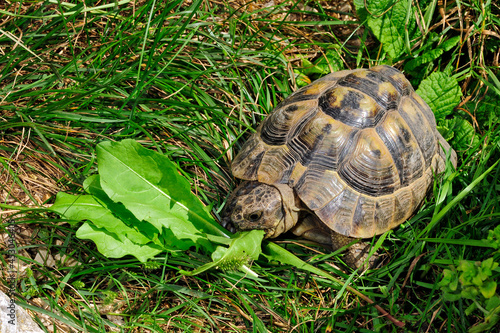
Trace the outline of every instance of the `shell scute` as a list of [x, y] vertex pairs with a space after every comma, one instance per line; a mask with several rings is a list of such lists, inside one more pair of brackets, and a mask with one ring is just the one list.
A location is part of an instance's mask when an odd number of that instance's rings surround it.
[[391, 195], [388, 195], [377, 198], [374, 209], [374, 222], [376, 229], [374, 234], [379, 234], [391, 229], [390, 225], [393, 225], [394, 214], [393, 214], [395, 207], [395, 196]]
[[401, 116], [408, 126], [416, 141], [423, 156], [425, 164], [424, 168], [428, 168], [431, 165], [432, 159], [438, 149], [436, 135], [436, 129], [429, 122], [427, 117], [425, 116], [420, 104], [416, 102], [415, 98], [411, 98], [407, 97], [402, 100], [401, 106], [399, 112]]
[[405, 187], [400, 189], [394, 197], [395, 197], [394, 217], [390, 226], [390, 230], [391, 229], [405, 221], [413, 213], [414, 209], [416, 203], [413, 202], [413, 196], [410, 189], [407, 187]]
[[385, 119], [383, 123], [375, 129], [378, 135], [384, 143], [388, 150], [392, 156], [399, 175], [401, 186], [407, 186], [412, 181], [422, 175], [424, 166], [422, 154], [418, 145], [410, 129], [402, 117], [398, 112], [390, 112]]
[[297, 162], [301, 158], [293, 151], [289, 150], [286, 146], [282, 147], [270, 147], [265, 153], [261, 159], [258, 171], [257, 180], [266, 184], [281, 183], [286, 183], [288, 180]]
[[267, 149], [267, 147], [263, 141], [261, 140], [259, 136], [254, 134], [248, 140], [245, 144], [242, 149], [233, 161], [231, 170], [233, 175], [238, 178], [246, 180], [257, 180], [259, 167], [260, 167], [261, 161], [265, 154]]
[[373, 196], [379, 196], [392, 193], [399, 189], [401, 185], [397, 167], [389, 150], [384, 143], [378, 136], [374, 129], [370, 129], [361, 133], [357, 142], [353, 146], [356, 148], [340, 166], [339, 171], [340, 177], [355, 190], [361, 193]]
[[385, 113], [383, 109], [369, 96], [357, 90], [350, 87], [334, 87], [321, 96], [319, 100], [319, 105], [322, 111], [329, 116], [347, 125], [361, 129], [375, 126], [383, 117]]
[[382, 110], [388, 110], [397, 108], [399, 98], [401, 94], [398, 94], [396, 89], [388, 78], [375, 71], [365, 71], [363, 72], [359, 72], [353, 73], [339, 80], [339, 85], [345, 87], [353, 88], [358, 90], [369, 96], [379, 105]]
[[269, 145], [276, 146], [284, 145], [289, 139], [292, 133], [299, 131], [304, 124], [307, 123], [307, 120], [314, 116], [317, 103], [316, 99], [311, 101], [303, 101], [290, 104], [286, 104], [279, 108], [274, 112], [269, 115], [265, 122], [261, 125], [260, 136], [263, 142]]
[[[375, 212], [376, 200], [373, 198], [361, 195], [360, 195], [353, 215], [352, 226], [351, 234], [362, 235], [371, 235], [375, 234], [375, 230], [377, 226], [375, 222]], [[366, 237], [360, 236], [361, 239]]]
[[322, 208], [329, 202], [338, 196], [347, 188], [347, 184], [341, 180], [341, 179], [335, 171], [325, 169], [320, 166], [310, 166], [298, 181], [295, 188], [301, 195], [301, 199], [308, 204], [308, 208], [314, 211]]
[[342, 192], [331, 200], [325, 205], [319, 209], [313, 212], [330, 228], [343, 235], [353, 235], [353, 216], [360, 194], [347, 187], [342, 190]]

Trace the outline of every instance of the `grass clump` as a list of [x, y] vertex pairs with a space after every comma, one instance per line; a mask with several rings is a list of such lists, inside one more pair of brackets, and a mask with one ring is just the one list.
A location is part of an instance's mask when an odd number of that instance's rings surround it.
[[[52, 331], [183, 331], [262, 331], [281, 332], [340, 331], [349, 332], [400, 331], [358, 296], [321, 275], [258, 257], [250, 267], [259, 277], [253, 277], [238, 271], [210, 271], [194, 276], [181, 275], [180, 270], [194, 270], [211, 261], [209, 252], [192, 248], [162, 251], [145, 264], [130, 256], [112, 260], [102, 255], [92, 242], [79, 239], [75, 232], [82, 224], [73, 225], [44, 209], [52, 204], [58, 190], [83, 196], [82, 181], [97, 174], [97, 143], [130, 139], [169, 158], [213, 216], [218, 217], [228, 193], [236, 185], [227, 168], [242, 144], [264, 116], [295, 89], [331, 71], [390, 63], [403, 70], [415, 88], [430, 91], [446, 88], [454, 98], [447, 105], [427, 94], [436, 103], [438, 128], [459, 154], [459, 166], [436, 181], [433, 195], [413, 218], [387, 234], [379, 246], [388, 255], [384, 267], [361, 275], [337, 267], [337, 254], [285, 237], [276, 242], [307, 263], [346, 282], [406, 324], [407, 331], [488, 331], [498, 325], [498, 290], [492, 286], [499, 281], [498, 252], [492, 244], [499, 218], [500, 83], [497, 78], [500, 53], [499, 7], [496, 3], [475, 1], [441, 4], [430, 2], [387, 1], [376, 4], [276, 1], [272, 3], [231, 1], [215, 2], [200, 0], [138, 3], [126, 0], [110, 4], [95, 2], [14, 2], [0, 5], [4, 20], [1, 30], [0, 105], [0, 219], [17, 223], [16, 234], [8, 233], [6, 222], [2, 230], [16, 241], [16, 300], [35, 315], [40, 324]], [[461, 295], [471, 285], [480, 292]], [[2, 279], [4, 292], [9, 284], [5, 271]], [[445, 295], [461, 293], [456, 300]]]

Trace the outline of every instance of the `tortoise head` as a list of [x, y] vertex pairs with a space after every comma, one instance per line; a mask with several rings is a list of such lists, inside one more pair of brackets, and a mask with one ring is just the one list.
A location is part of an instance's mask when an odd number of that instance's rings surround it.
[[265, 230], [265, 238], [273, 238], [289, 230], [297, 223], [299, 210], [295, 204], [296, 199], [293, 190], [287, 185], [282, 184], [272, 185], [265, 184], [257, 181], [245, 181], [235, 189], [228, 199], [222, 218], [222, 225], [230, 231], [259, 230]]

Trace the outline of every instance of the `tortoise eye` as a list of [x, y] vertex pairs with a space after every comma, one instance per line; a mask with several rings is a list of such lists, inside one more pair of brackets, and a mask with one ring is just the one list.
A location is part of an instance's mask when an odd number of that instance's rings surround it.
[[251, 222], [255, 222], [259, 220], [262, 216], [262, 211], [256, 211], [252, 213], [248, 216], [248, 220]]

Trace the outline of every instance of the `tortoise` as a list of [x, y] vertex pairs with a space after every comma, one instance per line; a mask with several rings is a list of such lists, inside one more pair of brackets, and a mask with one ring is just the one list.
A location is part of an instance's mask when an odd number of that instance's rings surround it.
[[[292, 94], [277, 106], [249, 138], [233, 161], [231, 170], [234, 177], [244, 180], [229, 196], [220, 223], [231, 231], [260, 229], [265, 231], [265, 238], [273, 238], [288, 231], [300, 237], [331, 246], [335, 250], [350, 244], [357, 238], [369, 238], [383, 233], [403, 223], [420, 207], [433, 181], [433, 174], [442, 172], [445, 168], [447, 152], [449, 151], [451, 163], [456, 167], [456, 153], [438, 132], [433, 112], [421, 97], [417, 95], [410, 83], [401, 72], [390, 66], [383, 65], [365, 69], [345, 70], [329, 74]], [[367, 243], [359, 242], [348, 248], [343, 261], [353, 267], [365, 267], [367, 256]]]

